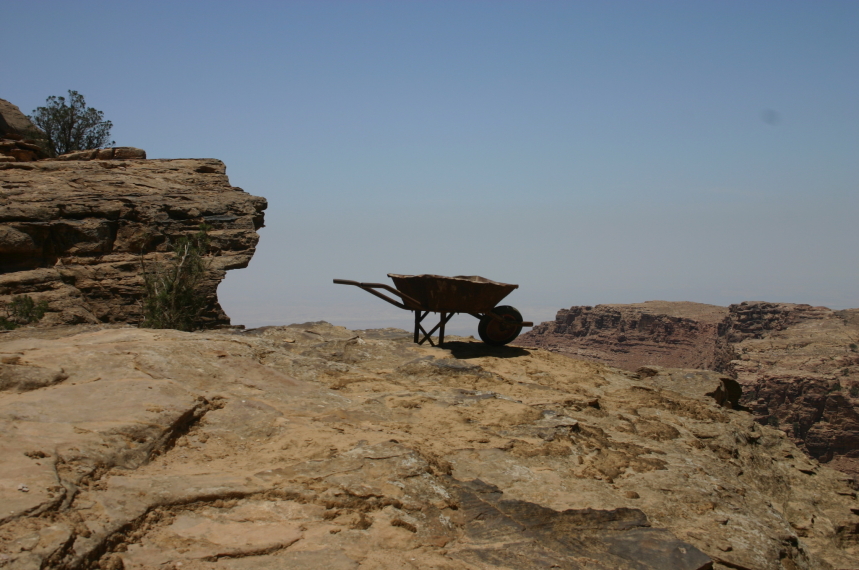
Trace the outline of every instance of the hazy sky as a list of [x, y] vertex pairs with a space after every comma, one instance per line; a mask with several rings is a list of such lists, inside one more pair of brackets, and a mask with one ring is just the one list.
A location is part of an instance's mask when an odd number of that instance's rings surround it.
[[[533, 321], [550, 320], [557, 309], [573, 305], [668, 300], [726, 304], [748, 300], [796, 302], [842, 308], [859, 306], [859, 5], [858, 1], [593, 1], [589, 2], [505, 1], [82, 2], [2, 1], [0, 95], [29, 113], [48, 98], [74, 88], [113, 122], [116, 144], [144, 148], [150, 158], [212, 157], [225, 161], [232, 184], [270, 200], [261, 242], [249, 268], [231, 272], [218, 292], [233, 322], [253, 326], [323, 319], [354, 328], [410, 325], [410, 316], [357, 289], [331, 284], [332, 278], [387, 282], [386, 273], [475, 274], [521, 286], [507, 299]], [[454, 332], [475, 332], [476, 320], [462, 315], [450, 323]]]

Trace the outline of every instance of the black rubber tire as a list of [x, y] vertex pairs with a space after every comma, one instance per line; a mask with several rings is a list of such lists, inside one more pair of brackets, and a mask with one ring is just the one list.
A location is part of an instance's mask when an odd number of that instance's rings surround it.
[[502, 317], [503, 321], [508, 321], [513, 324], [507, 324], [488, 315], [484, 316], [480, 321], [478, 328], [478, 334], [482, 341], [487, 344], [493, 346], [503, 346], [513, 341], [521, 333], [522, 325], [517, 326], [515, 323], [522, 323], [523, 319], [519, 311], [511, 306], [498, 306], [491, 310], [495, 314]]

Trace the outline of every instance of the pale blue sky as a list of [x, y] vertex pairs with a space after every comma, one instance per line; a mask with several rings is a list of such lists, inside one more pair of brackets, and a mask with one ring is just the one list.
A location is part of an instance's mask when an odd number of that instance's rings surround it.
[[[232, 183], [271, 202], [258, 251], [249, 268], [230, 273], [219, 293], [232, 322], [251, 326], [323, 319], [352, 327], [409, 326], [409, 316], [354, 288], [331, 285], [332, 277], [384, 282], [386, 273], [476, 274], [521, 286], [507, 299], [533, 321], [551, 319], [558, 308], [581, 304], [637, 302], [656, 299], [726, 304], [748, 300], [801, 302], [838, 308], [859, 307], [859, 5], [858, 1], [514, 2], [494, 1], [192, 2], [31, 2], [0, 3], [3, 20], [0, 96], [30, 112], [49, 96], [76, 89], [113, 122], [116, 144], [143, 147], [152, 158], [211, 157], [225, 160]], [[466, 316], [452, 321], [454, 331], [472, 333], [477, 322]]]

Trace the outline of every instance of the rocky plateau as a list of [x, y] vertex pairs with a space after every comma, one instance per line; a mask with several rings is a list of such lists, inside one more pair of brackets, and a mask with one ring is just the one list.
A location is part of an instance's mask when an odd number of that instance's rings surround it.
[[805, 456], [782, 431], [755, 422], [751, 414], [736, 409], [737, 383], [720, 373], [662, 368], [638, 374], [537, 349], [487, 346], [472, 339], [452, 337], [443, 348], [414, 346], [409, 333], [397, 330], [351, 331], [322, 322], [242, 331], [229, 329], [189, 333], [101, 324], [18, 329], [0, 334], [0, 425], [0, 567], [12, 569], [180, 569], [491, 569], [846, 569], [859, 567], [859, 505], [853, 480]]

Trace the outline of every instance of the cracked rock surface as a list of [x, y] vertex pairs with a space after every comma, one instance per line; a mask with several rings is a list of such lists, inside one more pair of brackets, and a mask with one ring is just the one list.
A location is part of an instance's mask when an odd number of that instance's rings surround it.
[[782, 432], [757, 424], [749, 413], [733, 410], [718, 377], [694, 377], [695, 371], [659, 371], [640, 375], [535, 349], [490, 346], [455, 336], [442, 348], [417, 347], [403, 330], [352, 331], [320, 322], [237, 332], [228, 330], [191, 333], [100, 325], [21, 329], [0, 334], [0, 378], [37, 379], [5, 382], [0, 397], [0, 568], [23, 569], [419, 569], [787, 569], [852, 568], [859, 553], [859, 502], [844, 476], [807, 458]]

